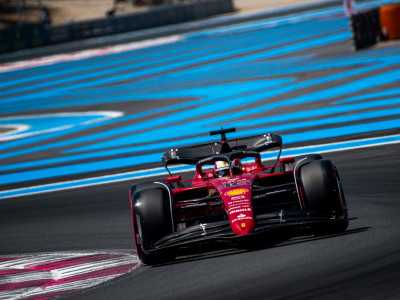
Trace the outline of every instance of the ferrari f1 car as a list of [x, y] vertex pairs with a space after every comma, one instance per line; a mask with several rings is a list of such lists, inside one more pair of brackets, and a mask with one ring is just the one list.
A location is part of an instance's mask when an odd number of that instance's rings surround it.
[[[279, 135], [269, 134], [233, 139], [226, 139], [226, 133], [235, 132], [234, 128], [211, 131], [211, 135], [221, 135], [220, 141], [186, 147], [174, 148], [162, 155], [162, 161], [170, 176], [163, 181], [151, 181], [139, 183], [131, 186], [130, 191], [131, 208], [135, 242], [139, 259], [146, 264], [154, 264], [175, 259], [177, 248], [206, 242], [227, 240], [232, 241], [272, 230], [291, 227], [308, 228], [316, 235], [344, 232], [348, 225], [347, 207], [338, 172], [332, 161], [324, 158], [318, 154], [313, 154], [296, 157], [280, 158], [282, 147], [282, 140]], [[195, 164], [195, 175], [189, 179], [183, 180], [181, 176], [173, 176], [167, 167], [173, 164]], [[268, 166], [263, 164], [259, 153], [273, 149], [278, 153], [275, 162]]]

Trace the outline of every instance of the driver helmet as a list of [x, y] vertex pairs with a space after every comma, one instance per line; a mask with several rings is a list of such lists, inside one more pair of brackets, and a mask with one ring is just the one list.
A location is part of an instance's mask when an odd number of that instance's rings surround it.
[[228, 176], [229, 174], [229, 164], [227, 162], [223, 161], [216, 161], [215, 164], [215, 173], [217, 177], [221, 177]]
[[239, 158], [237, 158], [232, 161], [232, 171], [233, 175], [242, 174], [242, 164]]

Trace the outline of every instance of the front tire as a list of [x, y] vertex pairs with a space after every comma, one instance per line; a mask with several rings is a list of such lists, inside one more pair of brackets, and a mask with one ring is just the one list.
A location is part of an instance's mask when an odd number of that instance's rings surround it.
[[132, 197], [132, 217], [135, 236], [135, 242], [139, 259], [145, 264], [152, 265], [167, 262], [173, 260], [175, 257], [175, 251], [172, 249], [163, 249], [154, 251], [154, 244], [163, 237], [173, 232], [169, 196], [168, 190], [160, 187], [154, 187], [136, 191]]
[[300, 178], [299, 182], [301, 195], [304, 202], [305, 209], [330, 214], [336, 218], [330, 222], [318, 224], [312, 226], [312, 232], [316, 235], [320, 235], [344, 232], [348, 226], [347, 206], [346, 203], [338, 172], [332, 161], [325, 159], [315, 160], [300, 167]]

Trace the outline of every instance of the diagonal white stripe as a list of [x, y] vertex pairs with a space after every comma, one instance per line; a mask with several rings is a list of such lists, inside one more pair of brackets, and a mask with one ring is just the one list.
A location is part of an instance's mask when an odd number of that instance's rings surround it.
[[22, 299], [22, 294], [29, 292], [32, 288], [25, 288], [21, 289], [18, 289], [10, 291], [0, 291], [0, 300], [7, 300]]
[[[151, 169], [145, 169], [129, 172], [82, 179], [78, 180], [67, 181], [36, 186], [27, 187], [3, 191], [0, 192], [0, 200], [16, 197], [32, 195], [51, 192], [81, 188], [118, 182], [135, 180], [148, 178], [158, 176], [166, 175], [166, 172], [164, 168], [155, 168]], [[286, 148], [283, 150], [282, 157], [284, 157], [286, 152], [297, 151], [296, 155], [312, 153], [328, 153], [352, 150], [400, 143], [400, 135], [391, 135], [372, 138], [346, 141], [344, 142], [338, 142], [312, 145], [303, 147], [291, 148]], [[195, 169], [188, 166], [188, 169], [180, 170], [181, 173], [187, 172], [191, 172]], [[355, 142], [358, 142], [363, 145], [350, 145]], [[329, 149], [323, 150], [319, 148], [329, 147]], [[262, 161], [273, 159], [269, 157], [264, 159]], [[392, 139], [392, 141], [382, 141], [385, 139]], [[362, 143], [366, 141], [366, 145]], [[148, 173], [144, 175], [143, 173]]]
[[96, 262], [92, 262], [81, 264], [53, 270], [50, 272], [53, 274], [53, 278], [56, 280], [62, 279], [79, 275], [100, 270], [113, 267], [126, 265], [128, 264], [135, 263], [134, 257], [122, 257], [120, 258], [116, 258], [104, 260]]
[[45, 287], [44, 289], [41, 287], [32, 289], [26, 292], [21, 295], [21, 299], [23, 298], [35, 296], [50, 293], [72, 290], [79, 290], [91, 287], [112, 279], [121, 275], [119, 274], [113, 275], [83, 280], [73, 282], [69, 282], [64, 284], [59, 284], [51, 286]]
[[41, 254], [37, 255], [33, 255], [35, 256], [29, 255], [29, 256], [3, 262], [0, 262], [0, 269], [24, 269], [28, 266], [29, 266], [42, 263], [49, 263], [61, 260], [82, 256], [82, 254]]
[[[27, 297], [43, 295], [50, 293], [79, 290], [103, 283], [104, 282], [119, 276], [127, 272], [116, 274], [96, 274], [96, 277], [92, 278], [62, 283], [56, 281], [58, 280], [86, 274], [91, 272], [100, 271], [104, 269], [115, 267], [132, 265], [128, 272], [136, 267], [135, 263], [139, 262], [137, 256], [125, 253], [96, 253], [92, 252], [82, 253], [67, 253], [47, 253], [35, 255], [30, 254], [26, 257], [21, 256], [11, 260], [0, 263], [0, 270], [21, 269], [28, 268], [36, 264], [45, 263], [50, 263], [71, 258], [75, 259], [82, 258], [93, 255], [119, 255], [120, 257], [109, 258], [103, 259], [99, 261], [79, 263], [75, 265], [57, 269], [49, 272], [45, 271], [34, 271], [27, 273], [3, 276], [0, 280], [0, 284], [16, 283], [43, 279], [54, 280], [54, 284], [48, 286], [44, 285], [39, 287], [21, 288], [8, 291], [0, 291], [0, 300], [19, 299], [23, 299]], [[4, 256], [0, 258], [5, 258], [8, 256]]]
[[74, 52], [65, 54], [56, 55], [29, 60], [10, 63], [0, 65], [0, 73], [8, 72], [15, 70], [31, 68], [63, 62], [75, 61], [84, 59], [89, 58], [125, 52], [153, 47], [177, 42], [183, 39], [183, 37], [178, 35], [171, 35], [173, 36], [164, 37], [153, 39], [112, 46], [88, 50], [83, 50], [78, 52]]
[[5, 284], [22, 282], [29, 281], [37, 280], [50, 279], [48, 280], [53, 279], [53, 277], [51, 273], [47, 271], [31, 271], [33, 272], [29, 272], [20, 274], [20, 273], [16, 274], [8, 275], [0, 277], [0, 284]]

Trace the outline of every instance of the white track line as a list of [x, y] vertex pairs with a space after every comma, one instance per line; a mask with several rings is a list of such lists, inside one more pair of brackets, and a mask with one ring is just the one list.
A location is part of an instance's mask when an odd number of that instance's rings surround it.
[[[78, 180], [60, 182], [51, 184], [28, 187], [3, 191], [0, 192], [0, 200], [3, 199], [18, 197], [57, 191], [74, 189], [111, 183], [137, 180], [159, 176], [166, 175], [166, 170], [163, 168], [155, 168], [151, 169], [145, 169], [136, 171], [96, 177], [89, 178]], [[325, 153], [345, 151], [400, 143], [400, 135], [392, 135], [388, 136], [350, 141], [315, 145], [285, 149], [283, 151], [282, 156], [283, 158], [287, 152], [286, 156], [292, 156], [313, 153]], [[169, 169], [173, 172], [178, 172], [182, 173], [186, 172], [190, 172], [194, 170], [190, 165], [187, 169], [181, 166]], [[265, 157], [264, 155], [263, 161], [270, 160], [274, 157]], [[291, 154], [295, 151], [295, 155]], [[382, 141], [384, 140], [391, 140], [389, 141]]]

